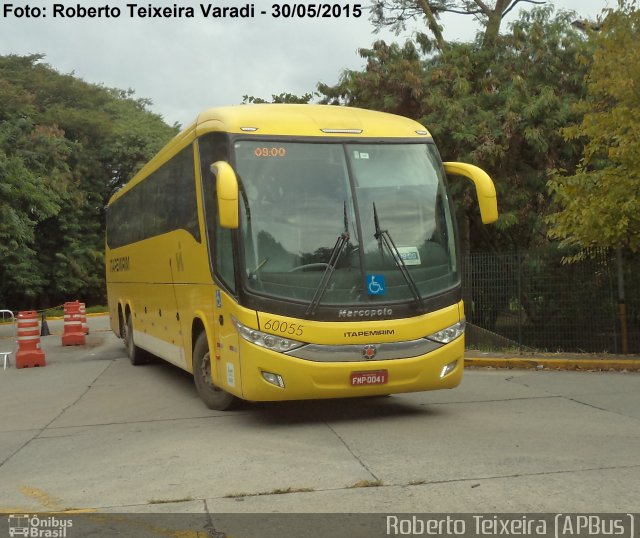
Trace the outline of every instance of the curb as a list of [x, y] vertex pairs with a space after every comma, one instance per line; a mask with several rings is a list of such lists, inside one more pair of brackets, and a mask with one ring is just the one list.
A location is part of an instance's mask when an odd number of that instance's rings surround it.
[[580, 370], [599, 370], [640, 371], [640, 360], [632, 359], [554, 359], [532, 358], [483, 358], [465, 357], [465, 367], [484, 367], [518, 369], [537, 369]]

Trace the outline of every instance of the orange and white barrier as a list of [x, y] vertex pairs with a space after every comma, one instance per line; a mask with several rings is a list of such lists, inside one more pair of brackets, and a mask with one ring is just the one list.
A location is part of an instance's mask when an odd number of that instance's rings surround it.
[[87, 321], [86, 311], [86, 307], [85, 303], [79, 303], [79, 308], [80, 316], [82, 324], [82, 330], [85, 335], [89, 334], [89, 329]]
[[80, 303], [77, 301], [64, 303], [64, 327], [62, 339], [62, 345], [65, 346], [84, 345], [86, 343], [85, 334], [82, 327], [82, 321], [80, 313]]
[[22, 311], [18, 313], [17, 326], [17, 337], [18, 349], [16, 353], [16, 368], [20, 368], [42, 366], [46, 365], [44, 352], [40, 347], [40, 330], [38, 313], [34, 311]]

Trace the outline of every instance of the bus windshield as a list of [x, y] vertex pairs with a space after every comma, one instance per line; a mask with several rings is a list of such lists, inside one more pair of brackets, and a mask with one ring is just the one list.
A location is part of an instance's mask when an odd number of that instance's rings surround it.
[[[444, 292], [459, 283], [452, 215], [440, 159], [433, 143], [398, 143], [284, 142], [248, 140], [235, 142], [235, 161], [243, 196], [240, 206], [240, 235], [244, 257], [243, 276], [247, 290], [257, 294], [310, 303], [320, 290], [318, 301], [325, 305], [350, 305], [413, 301], [417, 294], [427, 297]], [[393, 248], [383, 241], [381, 230], [391, 237]]]

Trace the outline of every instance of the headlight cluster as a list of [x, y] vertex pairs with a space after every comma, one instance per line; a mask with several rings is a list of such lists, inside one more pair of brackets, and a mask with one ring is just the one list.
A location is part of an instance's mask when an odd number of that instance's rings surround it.
[[464, 319], [444, 329], [432, 334], [427, 336], [428, 339], [436, 341], [445, 344], [449, 343], [459, 337], [464, 333], [465, 327], [465, 321]]
[[243, 325], [239, 321], [232, 317], [232, 321], [237, 329], [241, 337], [247, 341], [264, 348], [279, 352], [286, 352], [305, 345], [305, 343], [286, 338], [284, 338], [256, 330]]

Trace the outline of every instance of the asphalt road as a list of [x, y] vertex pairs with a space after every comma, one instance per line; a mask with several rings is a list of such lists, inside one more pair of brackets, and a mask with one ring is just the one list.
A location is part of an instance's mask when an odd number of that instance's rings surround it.
[[[198, 400], [190, 375], [162, 362], [134, 368], [126, 359], [122, 342], [107, 330], [106, 317], [90, 318], [91, 331], [86, 346], [62, 348], [57, 334], [41, 339], [47, 362], [44, 368], [0, 370], [0, 513], [76, 510], [104, 513], [290, 513], [631, 512], [639, 508], [640, 490], [640, 373], [584, 372], [468, 369], [462, 385], [455, 390], [350, 400], [248, 404], [234, 412], [210, 411]], [[59, 322], [50, 322], [51, 331], [60, 332]], [[0, 350], [11, 342], [0, 338]]]

